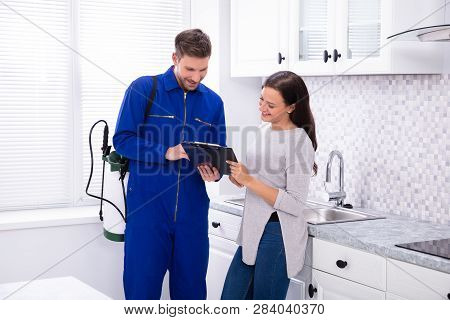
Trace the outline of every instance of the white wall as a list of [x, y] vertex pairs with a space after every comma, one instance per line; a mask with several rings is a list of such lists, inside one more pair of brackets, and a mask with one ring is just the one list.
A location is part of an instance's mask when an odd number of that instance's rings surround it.
[[[200, 28], [210, 36], [213, 47], [213, 52], [210, 64], [210, 69], [207, 78], [205, 78], [205, 84], [216, 90], [224, 101], [225, 105], [226, 123], [228, 128], [227, 140], [227, 144], [235, 150], [237, 158], [242, 160], [243, 152], [242, 141], [241, 136], [243, 128], [253, 125], [259, 125], [260, 119], [257, 104], [261, 86], [261, 78], [230, 78], [230, 61], [231, 57], [230, 46], [230, 0], [191, 0], [191, 26]], [[239, 189], [229, 182], [228, 178], [224, 177], [219, 183], [208, 183], [208, 191], [210, 198], [216, 195], [235, 194], [243, 193], [243, 189]]]
[[[444, 73], [450, 73], [450, 42], [446, 42], [446, 43], [442, 44], [446, 46], [445, 50], [446, 50], [444, 66]], [[446, 6], [446, 23], [449, 24], [450, 24], [450, 4], [449, 2]]]
[[4, 231], [0, 231], [0, 252], [2, 258], [0, 264], [0, 283], [22, 281], [67, 276], [73, 276], [84, 282], [114, 299], [123, 299], [122, 279], [123, 261], [123, 244], [110, 242], [104, 238], [101, 224], [97, 223], [56, 227], [38, 228]]

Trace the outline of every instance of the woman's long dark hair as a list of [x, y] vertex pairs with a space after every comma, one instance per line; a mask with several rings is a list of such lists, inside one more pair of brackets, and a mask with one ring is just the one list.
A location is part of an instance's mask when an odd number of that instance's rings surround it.
[[[305, 130], [312, 142], [313, 147], [316, 152], [317, 148], [317, 143], [314, 118], [310, 107], [308, 90], [302, 78], [293, 72], [287, 71], [279, 71], [268, 77], [264, 83], [263, 87], [269, 87], [278, 91], [281, 95], [286, 105], [290, 105], [295, 104], [295, 110], [289, 115], [290, 119], [296, 126]], [[316, 175], [318, 167], [316, 163], [314, 163], [313, 168], [314, 175]]]

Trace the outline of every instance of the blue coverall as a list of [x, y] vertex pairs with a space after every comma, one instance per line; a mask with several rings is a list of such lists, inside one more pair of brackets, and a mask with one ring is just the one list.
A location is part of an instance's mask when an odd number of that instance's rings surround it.
[[185, 93], [177, 81], [172, 67], [165, 73], [157, 76], [158, 83], [155, 99], [145, 125], [143, 125], [146, 105], [152, 89], [152, 78], [148, 75], [135, 80], [126, 91], [119, 115], [113, 140], [113, 145], [117, 152], [129, 159], [129, 179], [127, 187], [127, 205], [128, 213], [125, 234], [125, 248], [123, 281], [126, 299], [160, 299], [164, 274], [169, 270], [170, 279], [169, 283], [171, 299], [206, 299], [206, 276], [209, 254], [208, 223], [209, 198], [207, 194], [205, 184], [197, 169], [186, 159], [171, 161], [164, 159], [167, 149], [184, 141], [198, 141], [226, 145], [226, 135], [223, 102], [217, 94], [202, 84], [195, 90]]

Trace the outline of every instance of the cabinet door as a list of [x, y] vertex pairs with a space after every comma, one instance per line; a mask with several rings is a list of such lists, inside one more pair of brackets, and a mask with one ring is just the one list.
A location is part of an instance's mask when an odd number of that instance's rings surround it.
[[312, 267], [305, 265], [304, 266], [300, 273], [296, 277], [291, 279], [286, 298], [286, 300], [305, 300], [310, 299], [307, 292], [307, 285], [311, 284], [312, 274]]
[[[231, 0], [231, 76], [267, 76], [281, 69], [287, 69], [288, 14], [288, 0]], [[286, 59], [279, 61], [278, 54], [280, 54]]]
[[313, 269], [312, 274], [312, 290], [316, 299], [323, 300], [385, 300], [385, 292], [366, 286], [320, 271]]
[[[390, 69], [390, 62], [389, 60], [391, 53], [387, 38], [391, 29], [392, 9], [392, 4], [387, 0], [343, 0], [338, 2], [336, 9], [336, 55], [337, 60], [335, 64], [337, 74], [378, 73], [388, 73]], [[333, 51], [332, 55], [333, 59], [335, 55]]]
[[450, 274], [426, 268], [416, 265], [392, 259], [388, 259], [387, 270], [387, 291], [391, 294], [398, 296], [405, 299], [415, 299], [419, 300], [434, 299], [450, 299]]
[[[307, 75], [334, 74], [334, 65], [332, 58], [328, 58], [335, 46], [335, 10], [336, 0], [291, 0], [289, 3], [290, 20], [289, 29], [289, 65], [290, 69], [302, 76]], [[327, 52], [326, 58], [323, 54]]]
[[210, 245], [209, 258], [209, 262], [207, 274], [207, 298], [210, 300], [218, 300], [220, 299], [224, 283], [228, 270], [238, 246], [235, 242], [219, 237], [210, 234], [209, 237]]

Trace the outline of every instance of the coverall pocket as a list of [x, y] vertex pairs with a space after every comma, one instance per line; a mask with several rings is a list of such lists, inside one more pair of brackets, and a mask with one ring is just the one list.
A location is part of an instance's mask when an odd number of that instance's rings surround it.
[[150, 114], [147, 119], [145, 126], [144, 135], [148, 143], [156, 143], [161, 144], [166, 146], [170, 146], [174, 145], [174, 138], [173, 133], [180, 124], [178, 120], [174, 115], [167, 113], [161, 113], [159, 112], [154, 114]]
[[210, 128], [213, 124], [204, 120], [200, 119], [202, 118], [197, 117], [196, 116], [194, 120], [204, 125], [210, 126]]
[[194, 141], [204, 142], [209, 143], [213, 143], [213, 136], [215, 125], [215, 124], [212, 119], [211, 119], [207, 116], [202, 116], [198, 115], [200, 116], [194, 116], [193, 121], [191, 126], [193, 131]]

